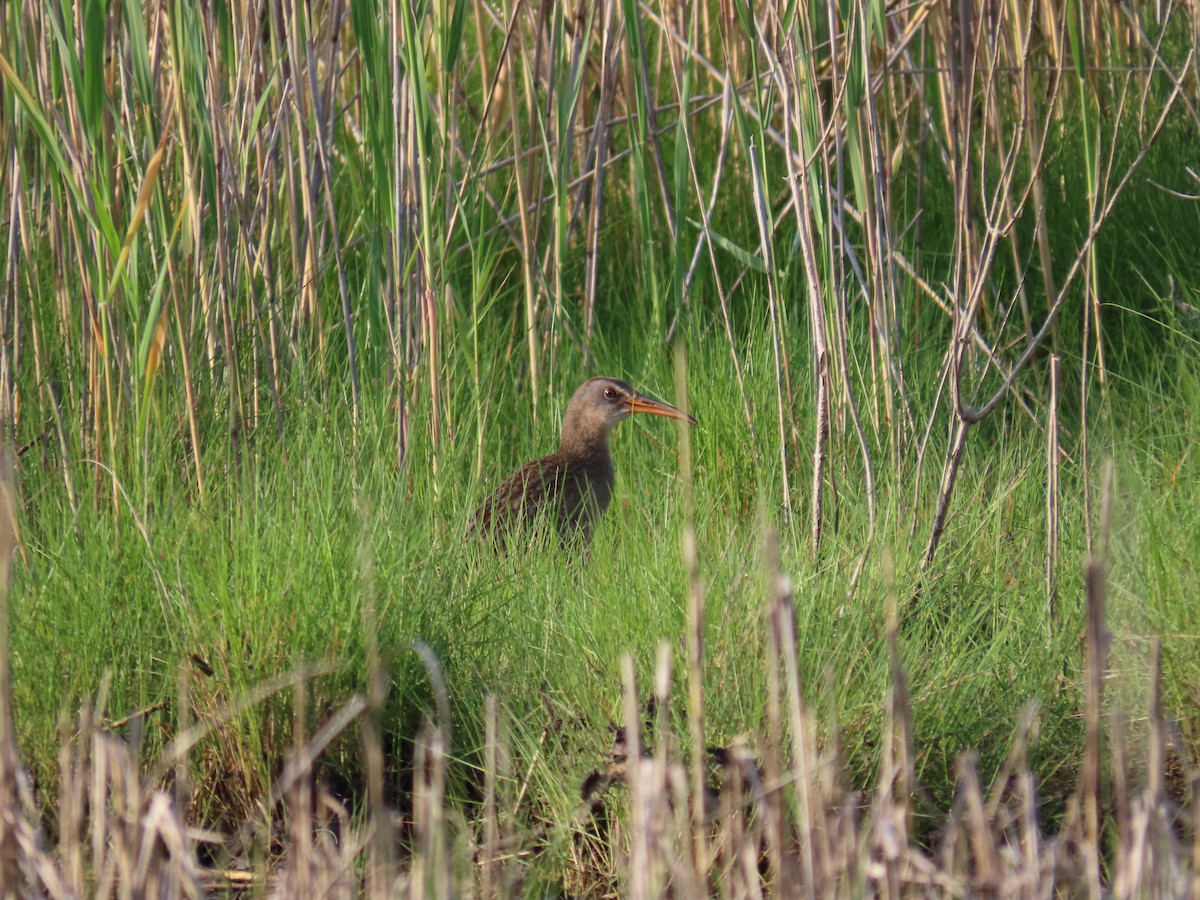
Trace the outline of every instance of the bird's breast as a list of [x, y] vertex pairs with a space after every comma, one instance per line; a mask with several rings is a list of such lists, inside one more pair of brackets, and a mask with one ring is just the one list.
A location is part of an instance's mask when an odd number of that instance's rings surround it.
[[560, 532], [565, 533], [581, 528], [589, 538], [593, 528], [610, 504], [612, 496], [615, 476], [611, 460], [602, 458], [575, 462], [567, 466], [567, 480], [570, 486], [566, 492], [566, 502], [560, 510], [559, 521]]

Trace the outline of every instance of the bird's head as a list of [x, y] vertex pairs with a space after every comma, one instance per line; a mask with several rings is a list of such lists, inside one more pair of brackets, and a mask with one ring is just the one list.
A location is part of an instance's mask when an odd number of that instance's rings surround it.
[[615, 426], [633, 413], [645, 413], [664, 416], [687, 422], [693, 425], [697, 424], [694, 418], [671, 405], [639, 393], [628, 384], [620, 380], [608, 377], [594, 377], [583, 383], [576, 391], [569, 403], [564, 421], [562, 439], [564, 447], [575, 443], [582, 446], [605, 441]]

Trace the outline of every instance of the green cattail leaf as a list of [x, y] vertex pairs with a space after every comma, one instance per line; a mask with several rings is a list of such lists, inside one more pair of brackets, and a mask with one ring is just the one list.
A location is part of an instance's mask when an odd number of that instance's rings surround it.
[[63, 153], [55, 131], [46, 118], [36, 100], [18, 77], [2, 52], [0, 52], [0, 71], [31, 123], [55, 169], [75, 200], [77, 209], [89, 223], [95, 225], [91, 211], [76, 181]]
[[186, 206], [181, 204], [175, 219], [168, 243], [160, 264], [150, 305], [143, 327], [138, 352], [138, 374], [149, 383], [148, 366], [158, 327], [162, 318], [163, 308], [163, 291], [165, 286], [170, 254], [178, 237], [185, 216]]
[[392, 94], [392, 74], [386, 38], [382, 30], [379, 5], [369, 0], [351, 0], [351, 18], [364, 70], [362, 77], [362, 98], [368, 115], [364, 116], [365, 134], [370, 149], [371, 175], [374, 181], [373, 202], [377, 203], [382, 215], [390, 219], [394, 214], [389, 198], [390, 171], [393, 119], [389, 105]]
[[134, 78], [144, 103], [151, 104], [154, 99], [154, 95], [147, 38], [140, 0], [124, 0], [122, 8], [122, 20], [126, 37], [125, 46], [130, 55]]
[[1083, 43], [1083, 12], [1082, 5], [1078, 0], [1070, 4], [1066, 16], [1069, 41], [1071, 49], [1072, 60], [1075, 67], [1078, 78], [1083, 81], [1084, 75], [1085, 58]]
[[[268, 101], [273, 100], [278, 84], [278, 77], [281, 64], [277, 61], [268, 81], [263, 87], [262, 93], [257, 102], [251, 116], [248, 133], [253, 134], [258, 132]], [[248, 142], [242, 147], [241, 162], [244, 172], [249, 164], [249, 158], [253, 148], [253, 144]]]
[[799, 0], [788, 0], [785, 6], [784, 12], [780, 19], [781, 26], [780, 31], [781, 34], [787, 34], [791, 32], [799, 5]]
[[431, 90], [425, 64], [418, 13], [423, 15], [423, 10], [414, 8], [411, 4], [401, 3], [401, 23], [402, 39], [401, 54], [406, 63], [406, 75], [413, 80], [412, 97], [417, 125], [418, 135], [422, 144], [422, 152], [426, 151], [431, 140], [433, 115], [431, 100]]
[[467, 4], [465, 0], [457, 0], [453, 10], [449, 27], [443, 46], [445, 54], [444, 65], [446, 73], [452, 71], [455, 65], [461, 47], [465, 21], [465, 16]]
[[375, 67], [377, 66], [376, 51], [379, 41], [377, 33], [378, 18], [381, 14], [380, 6], [368, 0], [351, 0], [350, 6], [352, 26], [360, 55], [371, 77], [378, 77]]
[[83, 31], [82, 35], [83, 59], [81, 110], [85, 128], [94, 143], [98, 143], [103, 117], [105, 33], [105, 21], [107, 9], [107, 0], [87, 0], [84, 8]]
[[[710, 226], [707, 233], [713, 243], [730, 254], [742, 264], [760, 273], [766, 274], [768, 270], [767, 264], [763, 259], [738, 245], [730, 239], [717, 232]], [[698, 229], [703, 230], [703, 223], [689, 217], [687, 221]]]
[[757, 33], [757, 28], [754, 17], [753, 8], [753, 0], [745, 0], [745, 2], [735, 2], [735, 9], [745, 34], [753, 34]]
[[886, 33], [884, 24], [885, 16], [885, 5], [884, 0], [870, 0], [868, 7], [868, 23], [872, 34], [881, 47], [886, 47]]
[[856, 40], [853, 52], [849, 54], [845, 96], [845, 104], [848, 112], [857, 110], [862, 103], [865, 92], [865, 62], [860, 44]]
[[845, 149], [849, 160], [855, 195], [861, 208], [865, 208], [866, 204], [873, 198], [867, 180], [865, 163], [867, 150], [864, 146], [857, 112], [847, 109]]
[[92, 197], [92, 202], [95, 208], [95, 215], [90, 220], [93, 226], [98, 230], [108, 246], [109, 251], [114, 254], [120, 252], [122, 244], [121, 236], [118, 232], [108, 205], [112, 200], [111, 194], [105, 184], [99, 176], [87, 182], [86, 187]]

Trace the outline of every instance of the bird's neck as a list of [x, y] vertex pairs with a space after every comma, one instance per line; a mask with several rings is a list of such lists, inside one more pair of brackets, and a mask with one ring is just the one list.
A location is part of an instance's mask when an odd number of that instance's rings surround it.
[[572, 423], [569, 419], [565, 423], [558, 451], [559, 455], [566, 458], [583, 461], [592, 461], [611, 465], [611, 456], [608, 431], [584, 427], [579, 427], [579, 423]]

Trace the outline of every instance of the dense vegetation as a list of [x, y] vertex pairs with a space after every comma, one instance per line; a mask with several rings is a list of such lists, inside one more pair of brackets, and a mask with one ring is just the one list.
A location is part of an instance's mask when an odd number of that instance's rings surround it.
[[[480, 849], [480, 890], [520, 882], [531, 892], [703, 892], [708, 851], [722, 891], [751, 896], [758, 882], [734, 863], [744, 846], [768, 883], [892, 887], [872, 866], [892, 815], [914, 860], [933, 847], [942, 888], [991, 876], [978, 842], [960, 860], [948, 835], [981, 833], [969, 799], [992, 793], [986, 830], [1006, 846], [1008, 789], [1025, 815], [1097, 854], [1079, 866], [1023, 860], [1054, 883], [1121, 883], [1132, 794], [1145, 783], [1160, 814], [1186, 802], [1200, 744], [1197, 558], [1200, 554], [1200, 290], [1196, 8], [1169, 4], [1027, 3], [561, 4], [413, 2], [58, 3], [28, 0], [4, 6], [0, 122], [5, 265], [0, 415], [15, 473], [15, 553], [7, 617], [14, 736], [68, 885], [108, 877], [98, 843], [80, 843], [108, 793], [82, 803], [86, 770], [145, 780], [126, 810], [169, 788], [169, 819], [235, 835], [205, 856], [225, 866], [299, 855], [334, 808], [373, 836], [336, 847], [378, 893], [397, 845], [416, 895], [470, 875], [465, 847]], [[553, 449], [566, 399], [588, 374], [613, 374], [694, 412], [699, 428], [630, 421], [615, 436], [619, 491], [585, 562], [551, 547], [502, 559], [466, 536], [475, 504], [520, 461]], [[756, 759], [774, 797], [749, 824], [702, 824], [705, 747], [715, 785], [719, 760]], [[683, 791], [611, 768], [616, 725], [652, 728], [646, 743]], [[672, 840], [695, 841], [692, 871], [671, 869], [671, 841], [641, 843], [656, 815], [679, 818]], [[1098, 727], [1120, 754], [1099, 775]], [[669, 799], [640, 820], [644, 792]], [[0, 784], [16, 771], [0, 745]], [[325, 856], [319, 878], [345, 878]]]

